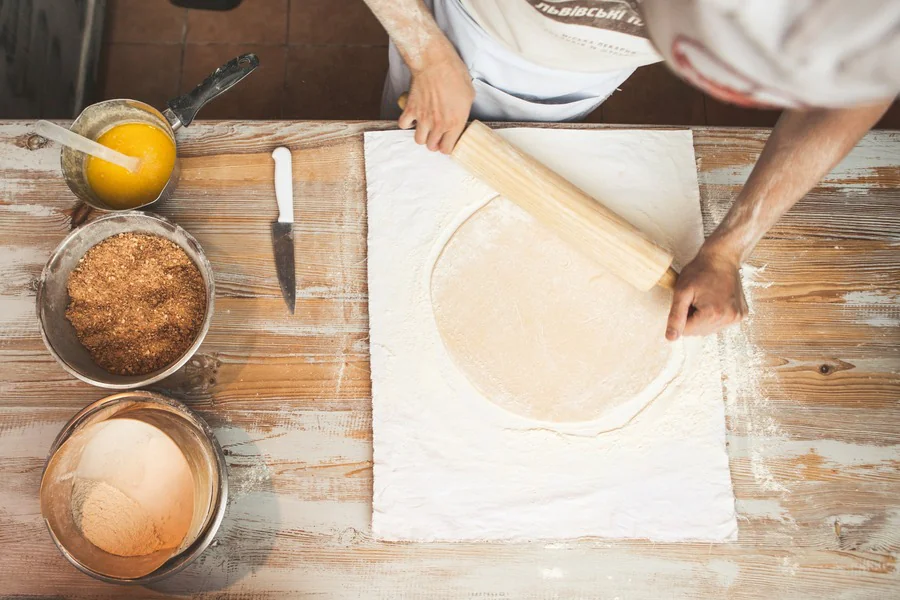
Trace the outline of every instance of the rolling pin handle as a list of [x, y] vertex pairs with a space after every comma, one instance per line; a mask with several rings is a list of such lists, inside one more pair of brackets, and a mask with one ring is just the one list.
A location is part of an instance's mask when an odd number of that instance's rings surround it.
[[656, 284], [661, 287], [670, 290], [674, 290], [679, 274], [670, 266]]
[[400, 95], [397, 101], [397, 105], [401, 110], [405, 110], [409, 96], [409, 92], [405, 92]]

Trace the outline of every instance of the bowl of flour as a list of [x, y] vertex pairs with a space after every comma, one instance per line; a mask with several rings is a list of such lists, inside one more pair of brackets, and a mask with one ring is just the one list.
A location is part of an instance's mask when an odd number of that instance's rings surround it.
[[65, 426], [53, 444], [40, 486], [41, 511], [55, 544], [70, 562], [87, 574], [108, 582], [145, 584], [162, 579], [184, 568], [210, 544], [221, 522], [227, 499], [227, 476], [223, 453], [208, 425], [180, 402], [152, 392], [139, 391], [117, 394], [98, 401], [83, 409]]

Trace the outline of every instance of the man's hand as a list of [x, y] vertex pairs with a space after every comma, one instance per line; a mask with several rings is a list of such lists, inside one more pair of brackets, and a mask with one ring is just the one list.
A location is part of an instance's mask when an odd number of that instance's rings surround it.
[[842, 159], [890, 106], [892, 98], [870, 106], [840, 109], [814, 109], [803, 111], [785, 111], [779, 119], [746, 183], [726, 216], [706, 241], [695, 259], [684, 268], [677, 282], [665, 337], [674, 341], [683, 335], [708, 335], [746, 316], [747, 308], [739, 277], [739, 267], [748, 257], [758, 242], [783, 214], [798, 201]]
[[442, 38], [436, 42], [424, 58], [422, 67], [411, 71], [412, 76], [411, 85], [405, 108], [398, 121], [399, 128], [406, 129], [416, 126], [415, 141], [419, 144], [426, 144], [429, 150], [449, 154], [465, 128], [474, 98], [474, 90], [468, 70], [452, 46]]
[[683, 335], [709, 335], [727, 326], [738, 322], [747, 315], [748, 310], [742, 288], [739, 271], [739, 262], [713, 250], [701, 249], [697, 256], [682, 271], [675, 287], [673, 301], [667, 325], [666, 338], [673, 342]]
[[420, 144], [426, 144], [429, 150], [450, 153], [465, 127], [475, 95], [468, 70], [452, 44], [440, 29], [422, 0], [364, 0], [387, 31], [411, 73], [410, 89], [404, 110], [397, 123], [404, 130], [416, 125], [415, 141]]

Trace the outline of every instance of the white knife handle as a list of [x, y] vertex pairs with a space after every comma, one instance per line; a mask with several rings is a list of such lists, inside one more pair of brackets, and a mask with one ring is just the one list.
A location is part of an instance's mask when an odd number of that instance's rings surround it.
[[292, 223], [294, 222], [291, 151], [284, 147], [279, 147], [273, 151], [272, 156], [275, 162], [275, 187], [276, 199], [279, 211], [278, 222], [285, 223]]

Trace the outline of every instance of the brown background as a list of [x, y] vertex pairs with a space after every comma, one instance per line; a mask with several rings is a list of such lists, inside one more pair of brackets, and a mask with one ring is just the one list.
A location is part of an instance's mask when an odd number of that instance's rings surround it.
[[[175, 7], [167, 0], [109, 0], [102, 63], [99, 99], [120, 97], [137, 98], [161, 108], [168, 99], [197, 85], [211, 70], [242, 52], [257, 52], [262, 65], [250, 80], [204, 108], [202, 119], [377, 119], [382, 85], [387, 67], [387, 35], [361, 0], [244, 0], [238, 8], [227, 12], [192, 10]], [[641, 68], [587, 121], [609, 123], [769, 127], [774, 124], [778, 112], [742, 109], [715, 101], [677, 79], [662, 64]], [[900, 129], [900, 104], [895, 104], [878, 127]]]

